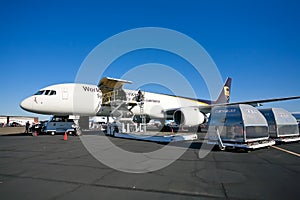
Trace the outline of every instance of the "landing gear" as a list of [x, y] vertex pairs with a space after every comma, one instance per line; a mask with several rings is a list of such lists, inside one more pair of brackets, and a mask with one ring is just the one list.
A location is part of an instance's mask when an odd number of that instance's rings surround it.
[[82, 135], [82, 131], [79, 124], [79, 119], [74, 119], [74, 123], [73, 127], [76, 131], [75, 130], [75, 135], [78, 136]]

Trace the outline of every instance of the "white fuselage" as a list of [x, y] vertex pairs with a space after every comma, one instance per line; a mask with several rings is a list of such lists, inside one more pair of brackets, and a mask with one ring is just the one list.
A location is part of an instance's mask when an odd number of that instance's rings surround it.
[[[93, 116], [99, 115], [100, 116], [109, 116], [111, 109], [105, 109], [102, 103], [102, 91], [95, 85], [72, 83], [68, 83], [66, 84], [59, 84], [46, 87], [42, 89], [35, 94], [23, 100], [20, 105], [25, 110], [39, 114], [60, 115], [70, 115]], [[155, 93], [147, 92], [143, 92], [144, 98], [144, 113], [155, 118], [164, 118], [164, 110], [183, 107], [205, 105], [207, 104], [190, 99]], [[133, 101], [138, 92], [139, 91], [123, 89], [126, 94], [126, 101]], [[135, 114], [140, 114], [140, 106], [135, 106], [131, 111]]]

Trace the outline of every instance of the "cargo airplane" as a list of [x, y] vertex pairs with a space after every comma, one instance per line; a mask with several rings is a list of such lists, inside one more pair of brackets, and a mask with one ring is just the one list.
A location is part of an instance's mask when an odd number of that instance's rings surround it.
[[147, 115], [149, 119], [172, 119], [178, 124], [188, 126], [196, 126], [206, 122], [207, 116], [213, 106], [241, 104], [248, 104], [256, 106], [262, 103], [296, 99], [300, 98], [300, 96], [296, 96], [283, 98], [277, 98], [260, 100], [229, 103], [230, 98], [231, 78], [227, 79], [218, 97], [215, 101], [198, 99], [186, 97], [157, 93], [123, 89], [123, 85], [133, 83], [130, 81], [113, 78], [105, 77], [100, 80], [99, 85], [94, 85], [74, 83], [58, 84], [46, 87], [40, 90], [33, 95], [25, 99], [20, 103], [20, 107], [27, 111], [42, 114], [66, 116], [112, 116], [116, 117], [133, 116], [139, 116], [142, 108], [143, 114]]

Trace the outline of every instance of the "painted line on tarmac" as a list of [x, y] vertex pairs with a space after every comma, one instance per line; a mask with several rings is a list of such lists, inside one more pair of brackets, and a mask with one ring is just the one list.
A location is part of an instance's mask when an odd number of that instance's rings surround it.
[[271, 146], [271, 147], [276, 149], [290, 154], [293, 155], [300, 157], [300, 154], [287, 150], [276, 146]]

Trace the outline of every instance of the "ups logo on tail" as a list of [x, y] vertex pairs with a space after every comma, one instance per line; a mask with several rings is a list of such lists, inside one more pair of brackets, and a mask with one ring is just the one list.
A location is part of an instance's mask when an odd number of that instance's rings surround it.
[[228, 101], [229, 101], [230, 95], [230, 88], [228, 86], [224, 86], [224, 94], [227, 100]]

